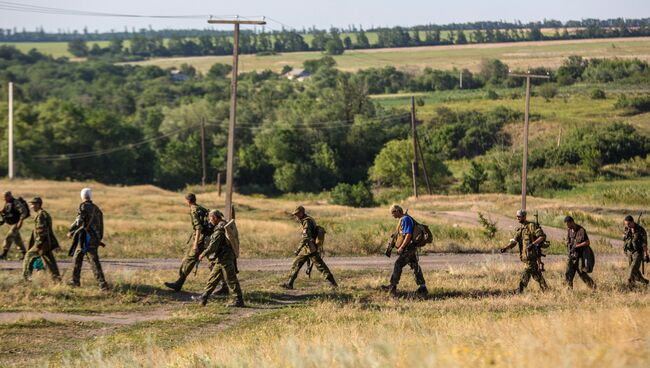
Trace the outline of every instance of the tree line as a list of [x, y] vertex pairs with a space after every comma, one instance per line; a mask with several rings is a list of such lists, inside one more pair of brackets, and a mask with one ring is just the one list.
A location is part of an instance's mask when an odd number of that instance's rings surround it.
[[[0, 46], [0, 113], [6, 116], [7, 81], [15, 82], [15, 105], [16, 167], [19, 175], [34, 178], [92, 180], [116, 184], [152, 184], [171, 189], [179, 189], [202, 180], [200, 124], [205, 122], [209, 179], [224, 170], [229, 106], [229, 66], [217, 63], [203, 76], [187, 65], [182, 67], [190, 78], [184, 81], [175, 80], [169, 71], [155, 66], [116, 65], [102, 60], [79, 63], [44, 55], [34, 50], [24, 54], [11, 46]], [[334, 189], [342, 197], [366, 204], [369, 185], [408, 188], [410, 162], [409, 115], [403, 110], [382, 107], [370, 100], [370, 94], [388, 91], [459, 89], [454, 77], [458, 71], [429, 70], [421, 75], [409, 75], [391, 68], [372, 69], [351, 73], [338, 70], [332, 56], [304, 62], [313, 75], [303, 83], [288, 80], [271, 71], [244, 73], [240, 75], [236, 166], [236, 185], [239, 192], [273, 194], [295, 192], [317, 192]], [[504, 148], [512, 145], [505, 126], [522, 119], [521, 113], [501, 106], [490, 111], [453, 111], [438, 108], [435, 118], [421, 123], [422, 151], [437, 191], [448, 190], [452, 178], [444, 160], [495, 158], [480, 163], [489, 173], [488, 187], [495, 191], [508, 191], [516, 187], [520, 154]], [[617, 125], [609, 130], [592, 130], [574, 138], [582, 144], [531, 153], [531, 167], [545, 169], [565, 165], [581, 165], [592, 170], [601, 165], [645, 155], [650, 146], [646, 138], [627, 125]], [[550, 72], [554, 82], [568, 84], [582, 81], [630, 83], [647, 83], [650, 79], [650, 68], [646, 62], [635, 60], [587, 60], [572, 56], [558, 69]], [[473, 88], [514, 87], [521, 82], [507, 77], [508, 66], [499, 60], [486, 60], [479, 71], [464, 78]], [[6, 148], [0, 151], [0, 171], [6, 171]], [[547, 176], [535, 182], [540, 189], [545, 180], [558, 180], [556, 176]], [[468, 189], [481, 187], [468, 179]], [[0, 125], [0, 135], [6, 134], [6, 125]]]

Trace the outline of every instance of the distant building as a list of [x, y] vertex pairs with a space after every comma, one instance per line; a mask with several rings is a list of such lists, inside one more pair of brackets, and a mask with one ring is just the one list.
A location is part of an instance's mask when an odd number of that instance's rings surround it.
[[172, 80], [176, 82], [182, 82], [186, 81], [191, 78], [177, 69], [174, 69], [170, 72]]
[[294, 69], [284, 74], [283, 77], [287, 78], [289, 80], [296, 80], [301, 82], [310, 77], [310, 73], [303, 69]]

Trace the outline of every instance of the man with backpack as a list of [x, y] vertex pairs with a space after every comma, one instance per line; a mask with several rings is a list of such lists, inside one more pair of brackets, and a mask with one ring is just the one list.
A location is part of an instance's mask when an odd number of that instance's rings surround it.
[[624, 241], [624, 250], [628, 260], [628, 286], [631, 290], [634, 287], [636, 282], [646, 286], [650, 283], [647, 279], [643, 277], [643, 273], [641, 270], [644, 262], [650, 261], [650, 258], [648, 252], [648, 243], [646, 230], [639, 224], [635, 222], [633, 216], [627, 215], [624, 219], [625, 226]]
[[[208, 218], [209, 214], [209, 210], [197, 203], [196, 195], [192, 193], [188, 193], [185, 197], [185, 201], [189, 208], [192, 228], [192, 234], [189, 239], [192, 243], [181, 263], [178, 280], [174, 282], [164, 282], [165, 286], [177, 292], [181, 290], [187, 278], [197, 265], [199, 261], [199, 256], [205, 249], [207, 241], [212, 232], [212, 228], [209, 223]], [[228, 294], [228, 288], [223, 282], [221, 288], [217, 293], [218, 295]]]
[[391, 295], [397, 296], [397, 286], [400, 280], [403, 268], [408, 264], [413, 271], [416, 283], [418, 286], [417, 293], [421, 296], [426, 296], [428, 292], [422, 270], [419, 264], [417, 252], [417, 245], [415, 241], [417, 226], [417, 222], [410, 216], [404, 213], [404, 210], [398, 205], [394, 205], [390, 207], [390, 212], [393, 217], [399, 220], [393, 243], [385, 253], [389, 256], [393, 246], [397, 249], [398, 257], [395, 262], [393, 272], [390, 280], [390, 284], [381, 288], [388, 290]]
[[564, 220], [567, 228], [567, 242], [568, 258], [565, 276], [565, 280], [568, 288], [573, 290], [573, 281], [577, 273], [584, 283], [593, 290], [597, 287], [595, 283], [588, 273], [593, 270], [593, 260], [594, 262], [593, 252], [590, 247], [590, 241], [586, 231], [582, 226], [575, 223], [574, 219], [570, 216], [566, 216]]
[[322, 241], [323, 236], [319, 236], [319, 232], [324, 235], [324, 229], [317, 226], [315, 220], [311, 217], [307, 215], [303, 206], [299, 206], [291, 213], [300, 221], [302, 230], [301, 239], [298, 250], [295, 252], [296, 256], [294, 260], [288, 281], [280, 286], [287, 289], [294, 289], [293, 284], [300, 270], [305, 263], [310, 262], [321, 272], [327, 281], [331, 283], [332, 287], [337, 287], [338, 285], [328, 267], [323, 260], [320, 254], [321, 250], [319, 246], [316, 242], [320, 237]]
[[3, 223], [7, 223], [10, 227], [9, 231], [6, 236], [3, 245], [3, 251], [0, 255], [0, 259], [6, 259], [11, 246], [15, 243], [22, 253], [21, 259], [25, 258], [26, 250], [24, 243], [20, 234], [20, 230], [23, 224], [24, 220], [30, 216], [28, 205], [22, 197], [15, 198], [9, 190], [4, 193], [5, 205], [0, 214], [2, 218], [0, 225]]
[[24, 260], [23, 267], [23, 276], [25, 281], [29, 281], [31, 277], [34, 266], [34, 262], [40, 257], [45, 268], [51, 274], [52, 278], [55, 282], [60, 282], [61, 278], [55, 257], [53, 251], [59, 248], [59, 244], [55, 236], [52, 226], [52, 219], [48, 212], [43, 209], [43, 200], [39, 197], [35, 197], [29, 202], [35, 213], [35, 225], [29, 241], [29, 249]]
[[102, 290], [108, 290], [108, 285], [105, 279], [104, 275], [98, 254], [98, 248], [104, 245], [102, 241], [104, 232], [103, 214], [99, 207], [92, 200], [92, 192], [90, 188], [83, 188], [80, 193], [82, 202], [79, 206], [78, 215], [72, 224], [67, 235], [69, 238], [73, 238], [73, 245], [70, 251], [74, 267], [73, 268], [72, 280], [67, 284], [73, 287], [80, 287], [81, 271], [84, 257], [87, 257], [90, 262], [94, 276]]

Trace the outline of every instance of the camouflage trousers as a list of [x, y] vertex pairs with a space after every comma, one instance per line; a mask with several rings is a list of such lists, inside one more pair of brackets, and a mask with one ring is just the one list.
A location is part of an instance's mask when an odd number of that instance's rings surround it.
[[573, 281], [577, 273], [581, 280], [590, 288], [595, 289], [596, 285], [592, 278], [590, 277], [588, 273], [582, 270], [581, 265], [581, 259], [576, 259], [569, 257], [567, 261], [566, 269], [565, 274], [565, 282], [569, 288], [573, 288]]
[[642, 276], [641, 268], [643, 261], [643, 251], [636, 251], [634, 252], [627, 252], [628, 262], [628, 284], [633, 285], [636, 281], [646, 285], [650, 282]]
[[10, 228], [8, 232], [5, 237], [3, 245], [3, 251], [9, 251], [13, 243], [20, 249], [22, 253], [26, 253], [26, 249], [19, 230], [16, 228], [16, 224], [10, 226]]
[[179, 269], [179, 278], [177, 282], [182, 286], [187, 278], [193, 271], [199, 261], [199, 257], [205, 249], [205, 243], [202, 239], [198, 244], [196, 251], [190, 246], [186, 254], [182, 260], [181, 265]]
[[27, 252], [23, 262], [23, 277], [28, 280], [31, 276], [33, 271], [33, 262], [40, 256], [46, 269], [51, 275], [54, 280], [58, 281], [62, 280], [61, 279], [59, 271], [56, 260], [52, 251], [44, 252], [42, 254], [34, 247]]
[[214, 264], [206, 285], [204, 292], [207, 296], [211, 295], [215, 290], [219, 286], [225, 281], [228, 286], [234, 293], [235, 300], [236, 299], [242, 300], [242, 293], [239, 281], [238, 281], [236, 265], [235, 264], [236, 260], [233, 254], [216, 260]]
[[289, 284], [293, 284], [293, 283], [297, 277], [300, 270], [307, 261], [311, 261], [311, 262], [319, 271], [325, 279], [333, 283], [334, 279], [333, 275], [330, 270], [326, 264], [323, 260], [319, 252], [319, 251], [307, 254], [301, 254], [296, 257], [293, 262], [289, 277]]
[[519, 290], [522, 291], [526, 288], [529, 282], [531, 277], [539, 283], [541, 289], [544, 290], [548, 289], [548, 286], [537, 264], [536, 260], [532, 259], [529, 259], [523, 263], [525, 263], [525, 268], [520, 280]]
[[86, 246], [86, 252], [84, 253], [81, 246], [78, 246], [75, 251], [72, 258], [74, 266], [73, 270], [72, 279], [72, 283], [79, 285], [80, 283], [81, 271], [83, 263], [84, 257], [87, 257], [91, 265], [92, 271], [97, 281], [100, 286], [105, 286], [106, 284], [105, 278], [102, 269], [98, 254], [98, 248], [95, 246]]
[[393, 271], [390, 282], [391, 286], [397, 286], [399, 283], [403, 269], [408, 264], [413, 271], [415, 278], [416, 284], [419, 286], [423, 286], [426, 284], [421, 267], [419, 265], [417, 253], [417, 248], [414, 246], [408, 246], [402, 254], [398, 256], [397, 260], [395, 262]]

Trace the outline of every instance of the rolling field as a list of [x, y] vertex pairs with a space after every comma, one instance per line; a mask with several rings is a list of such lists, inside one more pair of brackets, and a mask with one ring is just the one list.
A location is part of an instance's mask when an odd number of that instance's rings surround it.
[[[346, 51], [343, 55], [334, 57], [340, 70], [353, 71], [373, 67], [394, 66], [399, 69], [417, 73], [427, 67], [438, 69], [467, 68], [472, 71], [477, 71], [483, 59], [498, 58], [514, 69], [523, 69], [540, 66], [555, 68], [559, 66], [565, 58], [571, 55], [581, 55], [588, 58], [610, 58], [614, 57], [629, 58], [635, 57], [645, 61], [650, 61], [650, 38], [631, 38], [627, 39], [558, 41], [449, 46], [431, 46], [408, 48]], [[240, 71], [244, 72], [248, 71], [269, 69], [278, 72], [286, 65], [301, 69], [303, 61], [322, 57], [322, 52], [298, 52], [268, 56], [240, 55]], [[164, 68], [177, 67], [184, 63], [190, 64], [204, 74], [215, 63], [232, 63], [232, 56], [202, 56], [198, 57], [166, 58], [154, 59], [133, 63], [137, 65], [156, 65]]]

